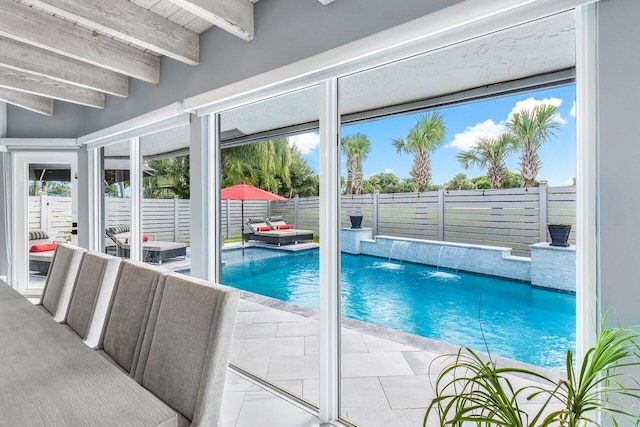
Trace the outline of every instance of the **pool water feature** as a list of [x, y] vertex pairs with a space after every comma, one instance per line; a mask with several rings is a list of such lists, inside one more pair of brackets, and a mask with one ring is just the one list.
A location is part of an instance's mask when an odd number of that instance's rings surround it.
[[[485, 351], [485, 346], [479, 326], [479, 315], [488, 348], [492, 354], [548, 368], [563, 369], [567, 349], [575, 349], [575, 299], [573, 295], [534, 288], [525, 283], [408, 263], [392, 262], [377, 257], [343, 254], [341, 259], [342, 277], [341, 283], [342, 311], [343, 316], [413, 334]], [[245, 250], [244, 257], [235, 250], [223, 252], [222, 282], [227, 285], [299, 305], [319, 309], [319, 251], [315, 250], [287, 253], [268, 249], [252, 248]]]

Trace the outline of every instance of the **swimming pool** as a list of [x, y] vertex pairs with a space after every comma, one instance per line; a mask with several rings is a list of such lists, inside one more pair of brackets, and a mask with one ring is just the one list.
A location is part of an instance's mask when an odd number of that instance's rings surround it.
[[[343, 316], [413, 334], [485, 351], [478, 321], [478, 307], [487, 344], [493, 354], [548, 368], [563, 368], [567, 349], [575, 349], [575, 296], [534, 288], [524, 283], [458, 272], [442, 271], [426, 266], [397, 262], [369, 256], [343, 254], [341, 260], [342, 275], [341, 288]], [[244, 257], [240, 250], [224, 251], [223, 284], [299, 305], [317, 309], [319, 305], [319, 251], [313, 250], [291, 253], [259, 248], [245, 249]]]

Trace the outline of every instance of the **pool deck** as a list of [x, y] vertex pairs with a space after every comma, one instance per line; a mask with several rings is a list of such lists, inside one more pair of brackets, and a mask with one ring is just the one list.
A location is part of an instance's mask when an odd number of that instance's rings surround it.
[[[420, 426], [427, 407], [434, 395], [432, 384], [446, 361], [442, 359], [435, 360], [438, 356], [456, 351], [457, 347], [446, 343], [431, 340], [344, 318], [341, 336], [342, 408], [341, 417], [361, 426]], [[319, 405], [319, 322], [312, 310], [293, 306], [243, 291], [237, 316], [230, 363], [259, 377], [294, 395], [301, 397], [313, 405]], [[498, 359], [499, 366], [515, 366], [517, 362], [506, 359]], [[546, 375], [557, 378], [560, 372], [540, 369]], [[534, 400], [522, 407], [534, 409], [540, 404]], [[523, 386], [527, 380], [513, 377], [516, 386]], [[435, 420], [428, 425], [438, 426]]]

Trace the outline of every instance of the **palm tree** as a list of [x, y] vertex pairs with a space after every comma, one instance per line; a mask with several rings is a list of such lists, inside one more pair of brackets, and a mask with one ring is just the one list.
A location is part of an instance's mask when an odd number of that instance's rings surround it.
[[222, 151], [223, 188], [229, 186], [244, 182], [278, 194], [288, 195], [287, 189], [291, 187], [290, 168], [292, 161], [292, 152], [287, 138], [279, 138], [265, 141], [227, 148]]
[[559, 129], [560, 125], [556, 119], [557, 107], [549, 104], [543, 104], [535, 106], [531, 109], [522, 110], [514, 114], [508, 122], [507, 126], [515, 141], [515, 148], [521, 151], [520, 164], [520, 172], [523, 178], [522, 187], [531, 187], [535, 186], [535, 179], [542, 166], [542, 164], [538, 151], [546, 140], [551, 136], [555, 136], [552, 130]]
[[190, 199], [190, 169], [189, 156], [178, 157], [154, 160], [147, 161], [147, 166], [151, 168], [155, 171], [153, 176], [145, 178], [144, 198], [169, 198]]
[[429, 153], [433, 152], [444, 143], [446, 136], [446, 130], [442, 114], [436, 111], [430, 114], [426, 114], [419, 117], [416, 124], [409, 132], [406, 139], [398, 138], [391, 140], [398, 153], [406, 153], [413, 154], [414, 158], [413, 166], [410, 174], [414, 179], [419, 191], [425, 191], [429, 189], [429, 185], [432, 177]]
[[359, 132], [341, 139], [341, 149], [347, 156], [346, 165], [347, 173], [346, 194], [360, 194], [362, 190], [363, 178], [363, 161], [367, 158], [371, 148], [371, 144], [367, 136], [360, 133]]
[[456, 157], [463, 169], [467, 170], [473, 165], [487, 169], [487, 178], [492, 189], [502, 188], [508, 170], [505, 162], [510, 153], [513, 151], [514, 143], [513, 137], [509, 133], [504, 133], [495, 138], [485, 137], [478, 138], [475, 144], [469, 151], [463, 152], [459, 152]]

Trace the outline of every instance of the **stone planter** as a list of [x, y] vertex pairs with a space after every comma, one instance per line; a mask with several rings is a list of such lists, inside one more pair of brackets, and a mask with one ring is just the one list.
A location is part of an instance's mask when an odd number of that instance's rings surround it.
[[349, 217], [351, 224], [351, 228], [354, 229], [360, 229], [363, 217], [364, 216], [358, 215], [350, 215]]
[[552, 241], [550, 245], [560, 247], [569, 247], [568, 240], [571, 230], [571, 224], [548, 224], [548, 228], [550, 236]]

